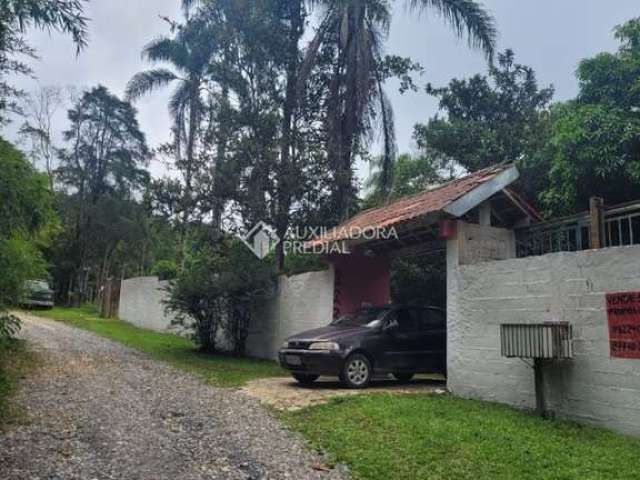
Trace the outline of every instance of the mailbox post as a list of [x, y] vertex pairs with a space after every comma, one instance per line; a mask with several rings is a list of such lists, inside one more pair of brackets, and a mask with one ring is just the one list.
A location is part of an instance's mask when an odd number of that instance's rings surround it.
[[567, 322], [547, 322], [536, 324], [504, 324], [500, 325], [501, 335], [501, 355], [508, 358], [532, 359], [533, 363], [536, 401], [536, 411], [541, 417], [546, 415], [546, 407], [544, 387], [544, 366], [546, 361], [572, 358], [572, 326]]

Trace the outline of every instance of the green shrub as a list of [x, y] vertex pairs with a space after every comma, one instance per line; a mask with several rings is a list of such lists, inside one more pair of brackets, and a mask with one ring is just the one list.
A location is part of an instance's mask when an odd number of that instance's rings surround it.
[[214, 245], [204, 242], [198, 242], [196, 249], [189, 254], [182, 270], [168, 288], [170, 294], [166, 304], [166, 309], [176, 315], [175, 323], [194, 329], [194, 338], [204, 351], [213, 352], [217, 350], [218, 332], [226, 334], [233, 344], [235, 353], [243, 354], [252, 312], [255, 306], [271, 294], [275, 284], [275, 269], [273, 263], [257, 259], [243, 243], [232, 237], [223, 237]]
[[178, 267], [175, 261], [171, 260], [160, 260], [154, 264], [151, 270], [151, 274], [158, 277], [161, 281], [167, 280], [171, 280], [175, 279], [178, 275]]
[[9, 143], [0, 138], [0, 327], [0, 343], [15, 336], [19, 327], [17, 319], [6, 313], [7, 308], [20, 302], [27, 280], [42, 277], [45, 273], [45, 265], [39, 247], [47, 238], [51, 231], [50, 227], [55, 224], [55, 216], [52, 209], [52, 198], [46, 177], [35, 170], [22, 154]]

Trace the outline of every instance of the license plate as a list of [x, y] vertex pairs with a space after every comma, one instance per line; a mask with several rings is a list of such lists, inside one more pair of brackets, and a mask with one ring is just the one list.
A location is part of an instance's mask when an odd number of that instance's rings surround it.
[[286, 355], [285, 359], [286, 359], [287, 364], [292, 365], [298, 366], [302, 364], [301, 358], [299, 356], [293, 355]]

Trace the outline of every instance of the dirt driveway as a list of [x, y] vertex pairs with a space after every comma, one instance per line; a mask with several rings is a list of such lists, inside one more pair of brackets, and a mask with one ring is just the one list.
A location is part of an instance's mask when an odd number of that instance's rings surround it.
[[338, 397], [375, 393], [439, 394], [446, 393], [444, 380], [437, 377], [437, 379], [421, 376], [406, 384], [401, 384], [394, 380], [380, 379], [373, 381], [367, 389], [355, 390], [344, 388], [336, 379], [322, 378], [310, 386], [301, 386], [291, 378], [272, 378], [260, 379], [249, 382], [241, 389], [250, 396], [256, 398], [262, 403], [280, 410], [294, 411], [317, 404], [325, 403], [333, 398]]
[[23, 335], [43, 356], [45, 365], [23, 383], [17, 400], [27, 409], [28, 422], [0, 435], [0, 477], [4, 480], [46, 479], [50, 480], [135, 479], [163, 480], [220, 479], [336, 479], [345, 477], [343, 470], [319, 471], [323, 460], [311, 453], [300, 438], [283, 427], [256, 401], [241, 391], [208, 387], [196, 379], [111, 341], [59, 323], [21, 314], [24, 321]]

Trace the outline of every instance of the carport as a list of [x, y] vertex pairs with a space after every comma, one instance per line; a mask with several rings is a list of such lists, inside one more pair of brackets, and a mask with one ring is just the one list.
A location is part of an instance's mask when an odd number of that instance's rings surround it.
[[[513, 241], [501, 241], [501, 236], [517, 227], [540, 221], [539, 213], [517, 194], [512, 185], [520, 175], [515, 164], [503, 164], [484, 169], [438, 186], [416, 195], [402, 198], [381, 207], [366, 210], [307, 244], [309, 248], [323, 247], [324, 251], [336, 252], [325, 257], [334, 267], [334, 316], [350, 313], [364, 305], [382, 306], [390, 302], [390, 262], [396, 257], [413, 257], [438, 253], [447, 256], [447, 271], [454, 256], [456, 262], [466, 263], [462, 256], [480, 257], [484, 260], [500, 259], [512, 256]], [[385, 231], [383, 236], [361, 235], [363, 231], [372, 232]], [[458, 248], [465, 240], [471, 248]], [[460, 225], [465, 226], [463, 233], [458, 231]]]

